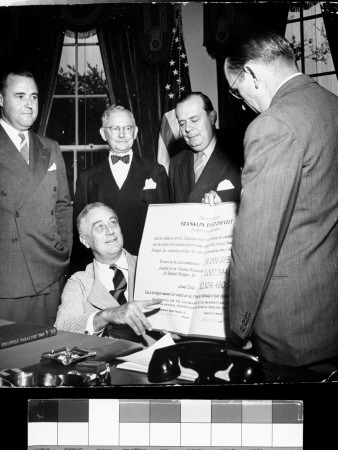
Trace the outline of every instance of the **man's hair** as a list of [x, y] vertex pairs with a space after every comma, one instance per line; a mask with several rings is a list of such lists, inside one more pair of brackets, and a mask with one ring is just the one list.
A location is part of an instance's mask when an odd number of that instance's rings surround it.
[[127, 109], [122, 106], [116, 105], [111, 105], [111, 106], [107, 108], [104, 112], [102, 116], [102, 125], [103, 127], [111, 114], [117, 111], [124, 111], [128, 112], [131, 116], [132, 117], [133, 125], [135, 125], [136, 124], [134, 116], [131, 111]]
[[14, 70], [9, 70], [0, 74], [0, 92], [3, 96], [4, 95], [7, 88], [8, 82], [8, 78], [12, 76], [20, 76], [24, 77], [31, 78], [35, 81], [34, 77], [30, 71], [18, 69], [19, 70], [12, 69]]
[[83, 221], [91, 210], [100, 207], [105, 207], [105, 208], [110, 210], [117, 216], [116, 212], [109, 206], [101, 202], [92, 202], [94, 203], [87, 204], [82, 210], [79, 214], [77, 218], [77, 225], [78, 233], [81, 234], [81, 229]]
[[213, 110], [214, 112], [214, 108], [211, 101], [208, 96], [207, 96], [201, 92], [191, 92], [183, 95], [178, 101], [176, 105], [176, 106], [186, 101], [195, 96], [199, 97], [202, 100], [203, 104], [203, 108], [209, 115]]
[[260, 30], [249, 34], [236, 37], [229, 41], [225, 54], [229, 70], [236, 72], [242, 71], [244, 67], [250, 60], [259, 61], [267, 65], [272, 65], [279, 62], [286, 65], [291, 66], [296, 64], [295, 56], [289, 42], [285, 38], [273, 31], [265, 31]]

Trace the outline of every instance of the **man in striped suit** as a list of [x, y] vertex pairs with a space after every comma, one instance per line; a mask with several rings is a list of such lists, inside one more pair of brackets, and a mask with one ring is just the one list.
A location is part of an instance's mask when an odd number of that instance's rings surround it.
[[150, 343], [146, 332], [151, 330], [150, 324], [141, 309], [159, 302], [134, 302], [133, 295], [137, 257], [130, 254], [123, 247], [123, 238], [117, 216], [114, 210], [102, 203], [96, 202], [87, 205], [78, 216], [77, 223], [80, 241], [87, 248], [91, 248], [94, 258], [93, 262], [86, 266], [85, 271], [76, 272], [68, 281], [63, 292], [62, 297], [55, 324], [58, 329], [75, 332], [121, 338], [137, 342]]

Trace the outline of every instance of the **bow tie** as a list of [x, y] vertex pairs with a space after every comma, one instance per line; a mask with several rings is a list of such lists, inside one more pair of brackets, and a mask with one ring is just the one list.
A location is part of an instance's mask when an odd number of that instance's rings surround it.
[[111, 155], [111, 160], [113, 164], [115, 164], [119, 161], [121, 161], [127, 164], [129, 163], [129, 161], [130, 155], [119, 156], [115, 155]]

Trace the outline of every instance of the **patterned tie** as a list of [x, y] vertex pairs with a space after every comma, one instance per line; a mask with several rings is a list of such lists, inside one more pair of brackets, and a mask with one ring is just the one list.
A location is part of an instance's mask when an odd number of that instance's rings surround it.
[[201, 174], [204, 168], [204, 164], [205, 165], [203, 157], [204, 157], [204, 152], [199, 152], [197, 155], [194, 165], [195, 179], [195, 181], [196, 183]]
[[110, 291], [110, 293], [117, 301], [120, 305], [127, 303], [127, 301], [124, 292], [126, 291], [127, 283], [125, 278], [121, 270], [116, 267], [115, 265], [111, 265], [110, 268], [114, 270], [115, 272], [113, 279], [114, 287], [115, 289]]
[[130, 155], [119, 156], [115, 155], [111, 155], [111, 160], [113, 164], [115, 164], [119, 161], [121, 161], [127, 164], [129, 163], [129, 161]]
[[21, 140], [20, 147], [20, 152], [28, 164], [29, 164], [29, 150], [26, 139], [24, 133], [19, 133], [19, 136]]
[[[121, 324], [111, 324], [111, 323], [106, 326], [102, 336], [108, 336], [117, 339], [123, 339], [139, 343], [142, 341], [142, 337], [137, 335], [136, 334], [129, 325]], [[116, 267], [115, 265], [111, 265], [110, 268], [115, 271], [113, 279], [115, 289], [110, 291], [110, 293], [118, 302], [121, 306], [127, 302], [124, 293], [126, 289], [127, 285], [126, 280], [121, 270]]]

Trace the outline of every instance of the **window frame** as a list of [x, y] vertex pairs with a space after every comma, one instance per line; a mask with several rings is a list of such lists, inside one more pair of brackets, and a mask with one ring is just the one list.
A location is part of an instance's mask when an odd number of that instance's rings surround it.
[[[73, 192], [75, 193], [76, 182], [78, 175], [78, 153], [81, 152], [90, 153], [104, 150], [109, 151], [109, 146], [103, 142], [102, 144], [95, 144], [89, 143], [83, 144], [79, 144], [79, 103], [80, 99], [102, 98], [107, 99], [107, 94], [79, 94], [79, 47], [90, 47], [99, 46], [99, 42], [93, 43], [79, 42], [79, 32], [72, 32], [74, 35], [75, 43], [70, 42], [68, 43], [63, 42], [62, 49], [65, 47], [75, 47], [75, 90], [74, 94], [54, 94], [52, 99], [74, 99], [75, 107], [75, 144], [71, 145], [66, 145], [59, 143], [62, 153], [73, 153]], [[97, 35], [96, 30], [94, 34]], [[58, 69], [59, 71], [60, 65]]]
[[[304, 22], [310, 20], [318, 18], [323, 18], [323, 12], [304, 16], [304, 5], [300, 3], [299, 8], [299, 18], [293, 19], [288, 19], [286, 26], [291, 23], [299, 23], [300, 27], [301, 53], [301, 60], [300, 58], [301, 65], [300, 70], [304, 73], [306, 73], [305, 68], [305, 51], [304, 46], [305, 48], [304, 41]], [[336, 70], [332, 71], [313, 73], [307, 73], [308, 76], [317, 78], [323, 76], [332, 75], [336, 75]], [[321, 7], [320, 2], [318, 2], [320, 7]]]

